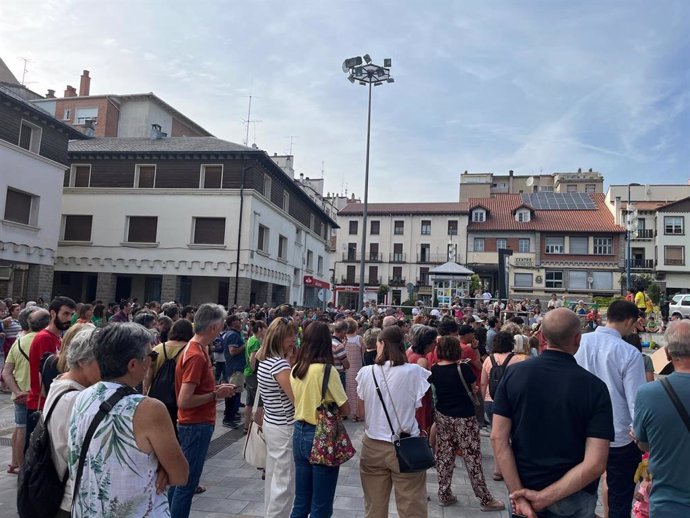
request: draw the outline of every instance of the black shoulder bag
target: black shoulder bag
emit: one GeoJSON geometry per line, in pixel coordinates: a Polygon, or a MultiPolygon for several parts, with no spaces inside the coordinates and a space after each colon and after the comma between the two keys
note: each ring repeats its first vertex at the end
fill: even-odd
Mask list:
{"type": "MultiPolygon", "coordinates": [[[[394,429],[378,383],[374,372],[375,366],[372,366],[372,372],[377,394],[381,402],[388,423],[392,434],[392,441],[395,448],[401,473],[409,473],[425,471],[435,466],[435,459],[427,438],[422,436],[412,437],[409,434],[401,432],[397,434],[394,429]]],[[[398,421],[398,425],[401,426],[399,419],[396,412],[396,417],[398,421]]],[[[389,389],[389,394],[393,399],[389,389]]]]}
{"type": "Polygon", "coordinates": [[[689,432],[690,432],[690,417],[687,411],[684,407],[677,394],[670,383],[667,378],[661,378],[660,382],[663,387],[671,400],[689,432]]]}
{"type": "Polygon", "coordinates": [[[99,409],[94,418],[83,439],[78,466],[76,473],[73,491],[72,510],[73,512],[78,496],[79,488],[87,455],[91,440],[97,428],[106,416],[119,401],[126,396],[138,394],[139,393],[129,386],[122,386],[116,390],[114,394],[100,405],[99,409]]]}

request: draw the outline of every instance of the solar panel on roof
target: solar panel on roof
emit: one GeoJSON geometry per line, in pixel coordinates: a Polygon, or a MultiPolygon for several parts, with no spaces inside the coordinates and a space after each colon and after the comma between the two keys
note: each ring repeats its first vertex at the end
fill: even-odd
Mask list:
{"type": "Polygon", "coordinates": [[[537,210],[596,210],[596,205],[588,193],[566,193],[544,192],[539,192],[535,193],[522,193],[522,201],[537,210]]]}

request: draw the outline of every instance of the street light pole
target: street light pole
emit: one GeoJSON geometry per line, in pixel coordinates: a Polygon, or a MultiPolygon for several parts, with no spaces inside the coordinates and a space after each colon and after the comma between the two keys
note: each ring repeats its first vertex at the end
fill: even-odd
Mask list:
{"type": "Polygon", "coordinates": [[[639,186],[639,183],[629,183],[627,187],[627,191],[626,222],[626,287],[628,290],[632,288],[631,283],[631,268],[632,258],[631,251],[632,229],[633,219],[631,205],[631,186],[639,186]]]}
{"type": "Polygon", "coordinates": [[[348,80],[352,83],[359,82],[360,85],[368,86],[368,107],[365,173],[364,194],[361,247],[358,303],[357,311],[361,310],[364,306],[367,230],[368,208],[368,194],[370,151],[372,86],[379,86],[385,83],[393,83],[394,79],[390,75],[391,59],[384,59],[384,67],[373,64],[369,54],[346,59],[342,65],[343,72],[348,73],[348,80]]]}

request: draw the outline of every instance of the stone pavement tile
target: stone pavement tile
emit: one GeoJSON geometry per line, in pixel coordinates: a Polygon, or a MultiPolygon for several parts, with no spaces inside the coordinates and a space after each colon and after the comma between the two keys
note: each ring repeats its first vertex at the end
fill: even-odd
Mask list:
{"type": "Polygon", "coordinates": [[[227,498],[240,501],[245,500],[251,502],[264,502],[264,487],[263,485],[260,487],[252,486],[242,487],[230,494],[227,498]]]}
{"type": "Polygon", "coordinates": [[[251,502],[242,510],[242,514],[246,516],[264,516],[264,504],[263,500],[256,502],[251,502]]]}
{"type": "Polygon", "coordinates": [[[364,511],[364,497],[354,497],[336,496],[333,506],[334,509],[354,511],[364,511]]]}
{"type": "Polygon", "coordinates": [[[249,500],[233,500],[225,498],[214,498],[201,496],[194,500],[193,506],[195,510],[215,512],[229,514],[236,514],[241,512],[249,504],[249,500]]]}

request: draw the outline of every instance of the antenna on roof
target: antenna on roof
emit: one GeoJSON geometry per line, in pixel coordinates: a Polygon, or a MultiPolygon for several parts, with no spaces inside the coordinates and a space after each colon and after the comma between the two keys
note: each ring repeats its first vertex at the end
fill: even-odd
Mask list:
{"type": "Polygon", "coordinates": [[[284,137],[287,139],[289,139],[290,143],[289,146],[289,150],[288,154],[291,156],[293,155],[293,151],[294,139],[298,138],[298,136],[292,135],[284,137]]]}
{"type": "Polygon", "coordinates": [[[27,64],[32,61],[27,58],[21,57],[19,59],[23,61],[24,63],[23,71],[22,76],[21,85],[25,87],[25,78],[27,71],[28,73],[27,64]]]}
{"type": "Polygon", "coordinates": [[[530,176],[525,182],[526,186],[531,187],[534,183],[534,178],[530,176]]]}
{"type": "Polygon", "coordinates": [[[251,95],[249,96],[248,107],[248,112],[247,119],[242,121],[245,125],[246,131],[244,143],[245,146],[248,146],[249,138],[249,134],[250,124],[253,122],[263,122],[261,121],[252,121],[251,118],[251,110],[252,100],[253,96],[251,95]]]}

